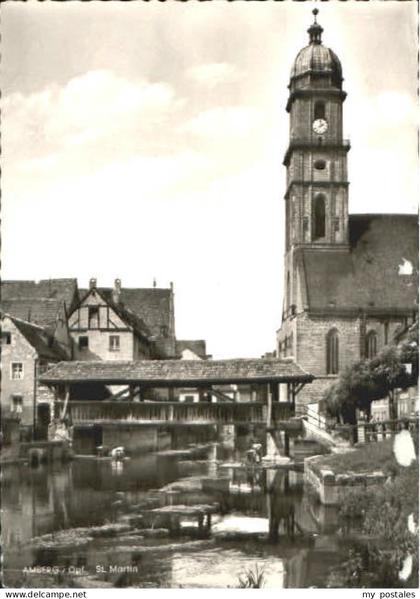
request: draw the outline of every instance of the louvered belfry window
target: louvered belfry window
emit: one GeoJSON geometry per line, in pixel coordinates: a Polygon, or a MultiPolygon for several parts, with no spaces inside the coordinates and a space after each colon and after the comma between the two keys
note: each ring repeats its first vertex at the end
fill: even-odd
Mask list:
{"type": "Polygon", "coordinates": [[[336,329],[331,329],[327,335],[326,343],[327,347],[327,374],[338,374],[339,368],[339,340],[338,333],[336,329]]]}
{"type": "Polygon", "coordinates": [[[315,103],[314,112],[314,120],[321,119],[325,119],[325,106],[324,102],[318,101],[315,103]]]}

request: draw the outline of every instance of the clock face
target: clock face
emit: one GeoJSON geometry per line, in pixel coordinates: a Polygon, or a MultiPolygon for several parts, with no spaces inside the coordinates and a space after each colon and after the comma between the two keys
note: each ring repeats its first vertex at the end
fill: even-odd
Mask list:
{"type": "Polygon", "coordinates": [[[313,123],[313,131],[318,134],[325,134],[328,128],[328,124],[326,120],[324,119],[316,119],[313,123]]]}

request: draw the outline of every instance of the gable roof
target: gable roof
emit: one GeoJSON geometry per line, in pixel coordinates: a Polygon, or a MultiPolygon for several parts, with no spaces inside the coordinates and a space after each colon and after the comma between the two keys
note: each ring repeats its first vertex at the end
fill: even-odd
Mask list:
{"type": "Polygon", "coordinates": [[[12,322],[30,344],[36,351],[40,357],[57,361],[67,359],[66,352],[61,348],[50,334],[43,328],[39,326],[14,317],[10,317],[12,322]]]}
{"type": "MultiPolygon", "coordinates": [[[[172,289],[152,288],[126,288],[122,287],[120,294],[120,301],[118,305],[127,310],[145,323],[151,335],[158,336],[162,335],[162,327],[166,327],[169,332],[172,332],[174,319],[173,306],[172,289]]],[[[107,302],[113,302],[112,298],[113,288],[99,287],[96,289],[107,302]]],[[[83,290],[83,297],[87,294],[89,290],[83,290]]]]}
{"type": "Polygon", "coordinates": [[[151,336],[151,332],[146,323],[133,312],[120,302],[118,303],[114,302],[112,293],[108,293],[101,288],[96,288],[85,290],[77,307],[81,306],[87,297],[92,293],[97,293],[102,299],[119,317],[127,325],[132,328],[135,333],[144,338],[147,339],[151,336]]]}
{"type": "Polygon", "coordinates": [[[290,359],[229,359],[225,360],[148,360],[119,362],[115,361],[85,362],[61,362],[50,369],[40,378],[43,383],[80,382],[88,383],[121,384],[134,383],[143,384],[190,385],[218,383],[285,382],[310,382],[315,378],[290,359]]]}
{"type": "Polygon", "coordinates": [[[206,344],[205,340],[176,340],[176,354],[180,356],[184,350],[188,349],[194,353],[198,356],[203,359],[207,359],[206,348],[206,344]]]}
{"type": "Polygon", "coordinates": [[[76,278],[62,278],[58,279],[47,279],[38,281],[22,280],[14,280],[2,281],[1,286],[1,300],[24,300],[47,299],[55,299],[60,302],[65,302],[67,309],[71,310],[78,299],[78,287],[76,278]]]}
{"type": "Polygon", "coordinates": [[[309,310],[365,310],[369,312],[391,311],[398,312],[415,311],[417,306],[418,268],[418,232],[417,217],[413,215],[395,215],[374,214],[370,215],[349,215],[349,228],[350,250],[337,248],[322,250],[315,248],[306,248],[300,251],[306,286],[306,302],[309,310]],[[413,266],[413,276],[399,274],[401,265],[408,260],[413,266]]]}

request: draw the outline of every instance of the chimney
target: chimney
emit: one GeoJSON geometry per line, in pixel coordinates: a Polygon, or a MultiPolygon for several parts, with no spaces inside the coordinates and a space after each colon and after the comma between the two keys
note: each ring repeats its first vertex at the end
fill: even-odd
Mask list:
{"type": "Polygon", "coordinates": [[[95,289],[97,286],[97,279],[95,278],[91,278],[89,282],[89,289],[95,289]]]}
{"type": "Polygon", "coordinates": [[[117,304],[120,302],[121,288],[121,280],[119,279],[115,279],[114,284],[114,288],[112,294],[112,298],[114,303],[117,304]]]}
{"type": "Polygon", "coordinates": [[[153,288],[156,288],[156,278],[154,278],[153,281],[153,288]]]}

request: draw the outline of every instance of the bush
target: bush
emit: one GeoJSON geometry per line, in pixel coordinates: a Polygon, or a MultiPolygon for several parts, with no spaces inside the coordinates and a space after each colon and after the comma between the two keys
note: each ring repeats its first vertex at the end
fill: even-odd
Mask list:
{"type": "Polygon", "coordinates": [[[392,482],[386,484],[380,489],[349,492],[341,508],[340,513],[347,523],[351,521],[360,524],[362,534],[368,536],[369,540],[357,543],[349,553],[348,558],[339,571],[335,572],[331,578],[328,586],[393,588],[404,587],[413,588],[418,586],[418,536],[413,524],[418,522],[418,467],[416,463],[408,468],[396,466],[397,474],[392,482]],[[412,570],[406,580],[400,579],[399,572],[408,556],[412,556],[412,570]],[[412,530],[409,529],[409,516],[412,523],[412,530]]]}

